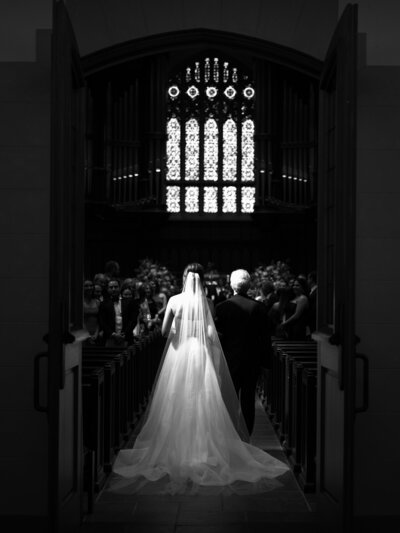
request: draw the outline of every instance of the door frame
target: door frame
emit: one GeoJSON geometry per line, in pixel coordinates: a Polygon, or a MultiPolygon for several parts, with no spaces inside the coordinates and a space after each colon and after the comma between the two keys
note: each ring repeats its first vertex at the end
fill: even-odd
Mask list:
{"type": "Polygon", "coordinates": [[[84,178],[83,155],[83,119],[84,115],[82,90],[84,83],[79,52],[68,13],[63,1],[53,0],[53,10],[51,54],[51,159],[50,204],[50,262],[49,285],[49,331],[45,338],[48,344],[48,403],[46,408],[49,428],[48,483],[48,512],[51,532],[71,533],[79,531],[82,515],[82,492],[83,470],[81,375],[81,343],[89,335],[83,328],[82,290],[83,278],[84,178]]]}
{"type": "Polygon", "coordinates": [[[356,147],[357,47],[357,4],[348,4],[342,14],[330,43],[321,74],[319,123],[320,135],[318,146],[319,167],[318,178],[319,195],[318,204],[318,283],[317,332],[313,336],[319,345],[317,444],[317,465],[318,511],[329,532],[329,524],[336,523],[334,531],[351,531],[353,516],[353,474],[355,395],[355,241],[356,215],[356,147]],[[339,393],[343,401],[343,412],[332,416],[342,416],[343,441],[342,486],[341,501],[335,504],[324,488],[324,456],[323,451],[324,425],[324,411],[327,399],[322,388],[322,372],[321,353],[334,373],[338,376],[339,393]],[[327,111],[325,94],[335,91],[335,143],[333,190],[334,204],[333,224],[328,222],[327,210],[329,179],[325,165],[331,154],[323,135],[327,111]],[[332,237],[332,230],[335,253],[331,277],[328,273],[326,247],[332,237]],[[332,314],[328,319],[329,284],[333,281],[331,304],[332,314]]]}

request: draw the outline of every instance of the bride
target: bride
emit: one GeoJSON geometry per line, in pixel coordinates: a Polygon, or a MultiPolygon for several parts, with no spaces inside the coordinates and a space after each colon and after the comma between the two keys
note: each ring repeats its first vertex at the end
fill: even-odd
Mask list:
{"type": "Polygon", "coordinates": [[[196,262],[186,267],[183,274],[183,291],[169,299],[162,326],[162,334],[168,337],[153,389],[150,403],[144,416],[143,424],[132,448],[120,450],[114,464],[109,489],[116,492],[133,493],[144,489],[169,493],[189,493],[226,490],[239,493],[270,490],[282,485],[276,478],[289,469],[287,465],[249,443],[249,437],[237,397],[221,347],[210,307],[211,302],[206,298],[203,286],[203,267],[196,262]]]}

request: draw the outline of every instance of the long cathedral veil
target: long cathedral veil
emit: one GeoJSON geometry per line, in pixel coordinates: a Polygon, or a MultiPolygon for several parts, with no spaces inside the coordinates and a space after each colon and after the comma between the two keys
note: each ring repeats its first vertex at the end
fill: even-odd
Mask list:
{"type": "Polygon", "coordinates": [[[173,318],[147,409],[145,413],[133,448],[120,450],[113,466],[114,477],[110,481],[109,490],[126,493],[133,493],[147,489],[154,492],[184,493],[202,490],[219,490],[225,487],[229,490],[247,493],[254,490],[270,490],[280,485],[275,478],[288,470],[288,466],[249,443],[248,433],[210,309],[198,273],[188,272],[182,293],[174,297],[171,307],[173,318]]]}
{"type": "MultiPolygon", "coordinates": [[[[171,344],[176,351],[180,347],[183,356],[193,357],[193,366],[189,367],[192,372],[197,374],[200,379],[204,379],[204,367],[210,357],[214,367],[223,399],[235,428],[242,440],[246,442],[250,441],[248,430],[240,408],[240,404],[221,345],[209,304],[199,274],[189,271],[184,282],[179,306],[176,310],[175,317],[170,330],[155,381],[155,386],[157,386],[159,374],[162,368],[165,356],[171,344]]],[[[189,375],[187,379],[196,381],[195,375],[189,375]]]]}

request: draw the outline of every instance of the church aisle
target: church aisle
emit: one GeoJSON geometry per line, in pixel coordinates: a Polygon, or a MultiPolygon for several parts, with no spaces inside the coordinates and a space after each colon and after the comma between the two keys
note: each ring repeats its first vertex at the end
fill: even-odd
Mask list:
{"type": "MultiPolygon", "coordinates": [[[[283,487],[267,493],[247,496],[231,495],[197,495],[193,496],[147,495],[128,496],[111,494],[103,491],[99,494],[95,503],[94,513],[86,516],[85,521],[81,528],[81,533],[239,533],[251,533],[266,532],[273,533],[298,532],[317,533],[312,500],[301,491],[293,474],[290,471],[280,478],[283,487]]],[[[279,441],[259,400],[257,400],[255,427],[251,442],[286,463],[286,459],[279,441]]]]}

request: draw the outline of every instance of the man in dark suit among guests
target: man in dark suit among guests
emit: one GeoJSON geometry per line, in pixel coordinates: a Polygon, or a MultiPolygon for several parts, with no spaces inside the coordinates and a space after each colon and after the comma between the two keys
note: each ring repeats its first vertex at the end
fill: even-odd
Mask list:
{"type": "Polygon", "coordinates": [[[125,346],[133,341],[133,329],[136,325],[139,312],[139,307],[137,302],[134,298],[123,300],[120,295],[120,284],[118,279],[109,279],[107,287],[109,298],[101,302],[99,309],[99,318],[100,326],[103,332],[104,340],[106,346],[125,346]]]}
{"type": "Polygon", "coordinates": [[[218,304],[215,309],[216,317],[216,327],[220,337],[221,343],[236,391],[239,397],[243,414],[250,436],[254,428],[255,410],[255,394],[257,382],[262,368],[270,368],[272,347],[266,307],[261,303],[249,297],[247,293],[250,287],[250,274],[245,270],[239,269],[232,272],[230,276],[230,284],[233,291],[233,296],[225,301],[218,304]]]}

